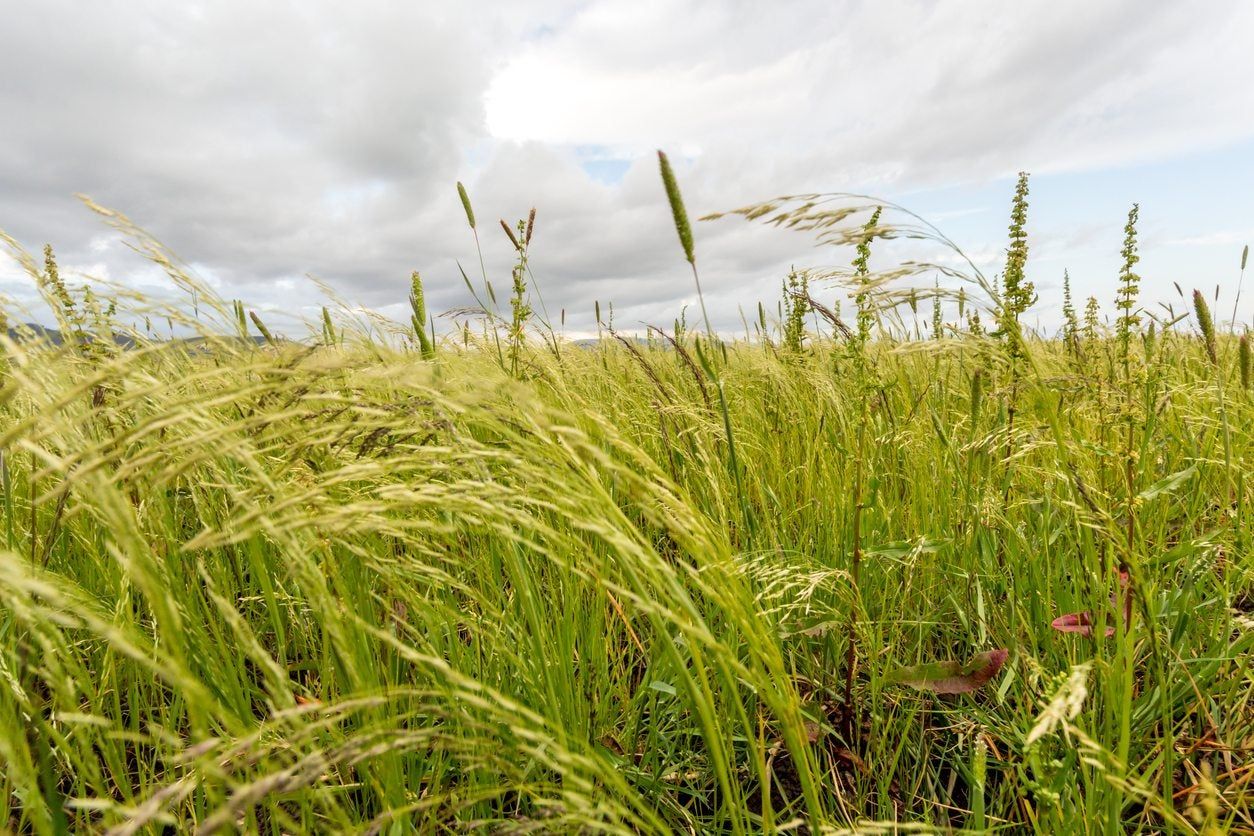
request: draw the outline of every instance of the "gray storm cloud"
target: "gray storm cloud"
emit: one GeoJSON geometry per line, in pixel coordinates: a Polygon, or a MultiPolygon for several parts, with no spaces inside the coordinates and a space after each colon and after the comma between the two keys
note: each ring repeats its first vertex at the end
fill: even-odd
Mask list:
{"type": "MultiPolygon", "coordinates": [[[[833,3],[595,2],[506,5],[296,2],[259,4],[232,1],[209,3],[7,3],[0,33],[0,226],[32,249],[51,240],[67,264],[150,285],[154,278],[71,195],[80,191],[131,216],[209,278],[221,294],[294,315],[321,302],[305,275],[319,276],[352,302],[399,314],[410,269],[422,269],[436,310],[467,302],[455,260],[477,275],[477,259],[453,189],[458,178],[469,184],[483,225],[486,261],[501,286],[510,253],[494,221],[539,212],[533,264],[551,312],[566,307],[574,327],[590,327],[594,301],[613,302],[620,322],[668,322],[692,295],[662,199],[651,149],[672,149],[694,215],[796,190],[861,188],[898,192],[929,185],[1004,177],[1017,170],[1068,171],[1158,158],[1249,138],[1254,61],[1243,40],[1254,15],[1248,5],[1219,2],[1206,10],[1134,3],[833,3]],[[606,186],[579,165],[589,152],[623,160],[622,181],[606,186]]],[[[718,323],[736,328],[739,306],[773,292],[789,262],[827,259],[798,238],[725,221],[697,226],[698,246],[718,323]]],[[[0,289],[19,298],[31,293],[9,264],[0,269],[0,289]]]]}

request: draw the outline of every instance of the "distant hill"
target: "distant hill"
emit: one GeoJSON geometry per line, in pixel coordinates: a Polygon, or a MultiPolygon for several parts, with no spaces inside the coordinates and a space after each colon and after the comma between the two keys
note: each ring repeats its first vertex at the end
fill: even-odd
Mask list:
{"type": "Polygon", "coordinates": [[[56,329],[52,329],[33,323],[24,323],[22,326],[8,328],[8,335],[11,340],[18,341],[29,339],[43,339],[59,346],[63,341],[61,332],[56,329]]]}
{"type": "MultiPolygon", "coordinates": [[[[8,337],[16,342],[28,340],[43,340],[58,346],[64,344],[64,335],[59,329],[51,328],[35,323],[25,323],[20,326],[8,328],[8,337]]],[[[116,333],[112,337],[115,344],[126,349],[133,349],[141,342],[131,335],[116,333]]],[[[184,344],[191,346],[204,342],[206,337],[197,336],[189,338],[177,338],[173,340],[156,340],[153,342],[166,342],[184,344]]],[[[251,336],[246,339],[256,345],[264,344],[266,340],[261,336],[251,336]]]]}
{"type": "MultiPolygon", "coordinates": [[[[590,337],[573,340],[571,344],[580,348],[594,348],[603,342],[610,343],[619,343],[616,337],[608,334],[601,338],[590,337]]],[[[650,344],[647,338],[638,336],[627,336],[627,340],[634,343],[639,346],[646,346],[650,344]]],[[[665,345],[665,342],[658,340],[660,344],[665,345]]]]}
{"type": "MultiPolygon", "coordinates": [[[[33,323],[25,323],[20,326],[8,328],[8,338],[18,342],[31,339],[47,341],[55,345],[62,345],[64,341],[64,336],[60,330],[33,323]]],[[[113,334],[114,343],[125,348],[133,348],[137,342],[133,337],[123,334],[113,334]]]]}

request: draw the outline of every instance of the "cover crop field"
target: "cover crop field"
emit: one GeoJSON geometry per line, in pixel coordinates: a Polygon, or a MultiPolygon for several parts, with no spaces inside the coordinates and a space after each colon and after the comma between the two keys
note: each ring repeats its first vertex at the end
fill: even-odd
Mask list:
{"type": "MultiPolygon", "coordinates": [[[[474,304],[433,325],[415,274],[409,329],[330,310],[304,340],[277,337],[241,304],[215,299],[161,247],[119,214],[99,210],[197,299],[195,314],[128,295],[87,294],[8,240],[58,317],[60,340],[33,337],[11,310],[0,364],[0,823],[14,831],[445,832],[1219,832],[1254,828],[1253,575],[1254,411],[1249,338],[1211,293],[1184,288],[1170,304],[1139,300],[1135,207],[1128,217],[1118,298],[1066,301],[1062,331],[1043,335],[1025,327],[1036,294],[1027,278],[1027,178],[1019,180],[1001,275],[918,262],[871,269],[882,240],[912,238],[957,249],[934,228],[900,208],[857,196],[803,195],[740,210],[750,223],[773,223],[854,248],[849,268],[792,274],[737,337],[682,320],[635,337],[602,326],[601,339],[576,344],[532,308],[527,252],[535,218],[505,230],[518,255],[508,304],[471,269],[474,304]],[[153,339],[151,324],[169,318],[196,340],[153,339]]],[[[700,265],[678,188],[663,156],[662,174],[678,229],[677,271],[700,265]]],[[[461,190],[474,238],[490,233],[461,190]]]]}

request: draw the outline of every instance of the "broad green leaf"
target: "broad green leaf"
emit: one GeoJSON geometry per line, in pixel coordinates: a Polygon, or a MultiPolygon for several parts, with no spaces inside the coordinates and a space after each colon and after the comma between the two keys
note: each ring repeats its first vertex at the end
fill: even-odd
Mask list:
{"type": "Polygon", "coordinates": [[[1005,648],[979,653],[965,664],[952,660],[922,664],[898,669],[890,673],[887,678],[888,682],[940,694],[972,693],[993,678],[1005,663],[1009,653],[1005,648]]]}
{"type": "Polygon", "coordinates": [[[1188,481],[1197,471],[1197,465],[1191,465],[1190,467],[1159,480],[1139,494],[1138,498],[1142,500],[1150,500],[1164,493],[1170,493],[1188,481]]]}
{"type": "Polygon", "coordinates": [[[936,553],[946,542],[942,540],[923,539],[916,540],[895,541],[869,546],[864,550],[865,555],[892,559],[903,559],[914,553],[925,554],[936,553]]]}

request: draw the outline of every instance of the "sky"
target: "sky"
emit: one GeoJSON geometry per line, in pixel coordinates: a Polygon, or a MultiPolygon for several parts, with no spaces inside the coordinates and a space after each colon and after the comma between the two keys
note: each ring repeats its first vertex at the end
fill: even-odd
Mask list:
{"type": "MultiPolygon", "coordinates": [[[[658,179],[656,148],[669,151],[693,217],[790,193],[857,191],[899,203],[934,222],[991,276],[1003,260],[1016,172],[1031,172],[1029,276],[1042,296],[1028,317],[1045,331],[1058,327],[1064,269],[1081,301],[1091,294],[1112,311],[1127,211],[1139,202],[1143,302],[1183,305],[1174,287],[1220,289],[1219,318],[1230,319],[1242,247],[1254,238],[1254,4],[1232,0],[1185,4],[1111,0],[937,1],[551,0],[523,3],[110,0],[0,1],[0,227],[33,253],[51,241],[73,286],[108,281],[174,300],[181,292],[76,198],[77,193],[124,213],[170,248],[221,298],[243,300],[278,329],[297,336],[327,302],[322,285],[348,304],[404,320],[410,271],[420,270],[436,314],[469,304],[458,263],[478,282],[480,261],[455,188],[463,181],[474,204],[488,277],[503,297],[513,250],[496,222],[538,213],[529,262],[545,308],[573,337],[593,331],[597,301],[623,331],[668,324],[697,300],[658,179]]],[[[849,265],[848,249],[818,247],[804,235],[731,219],[695,223],[696,252],[715,327],[731,333],[761,300],[772,311],[788,268],[849,265]]],[[[42,320],[33,283],[13,261],[0,258],[0,293],[42,320]]],[[[926,244],[877,244],[873,266],[940,255],[926,244]]],[[[1254,286],[1242,297],[1238,321],[1254,321],[1254,286]]],[[[836,300],[844,291],[824,286],[815,295],[836,300]]]]}

